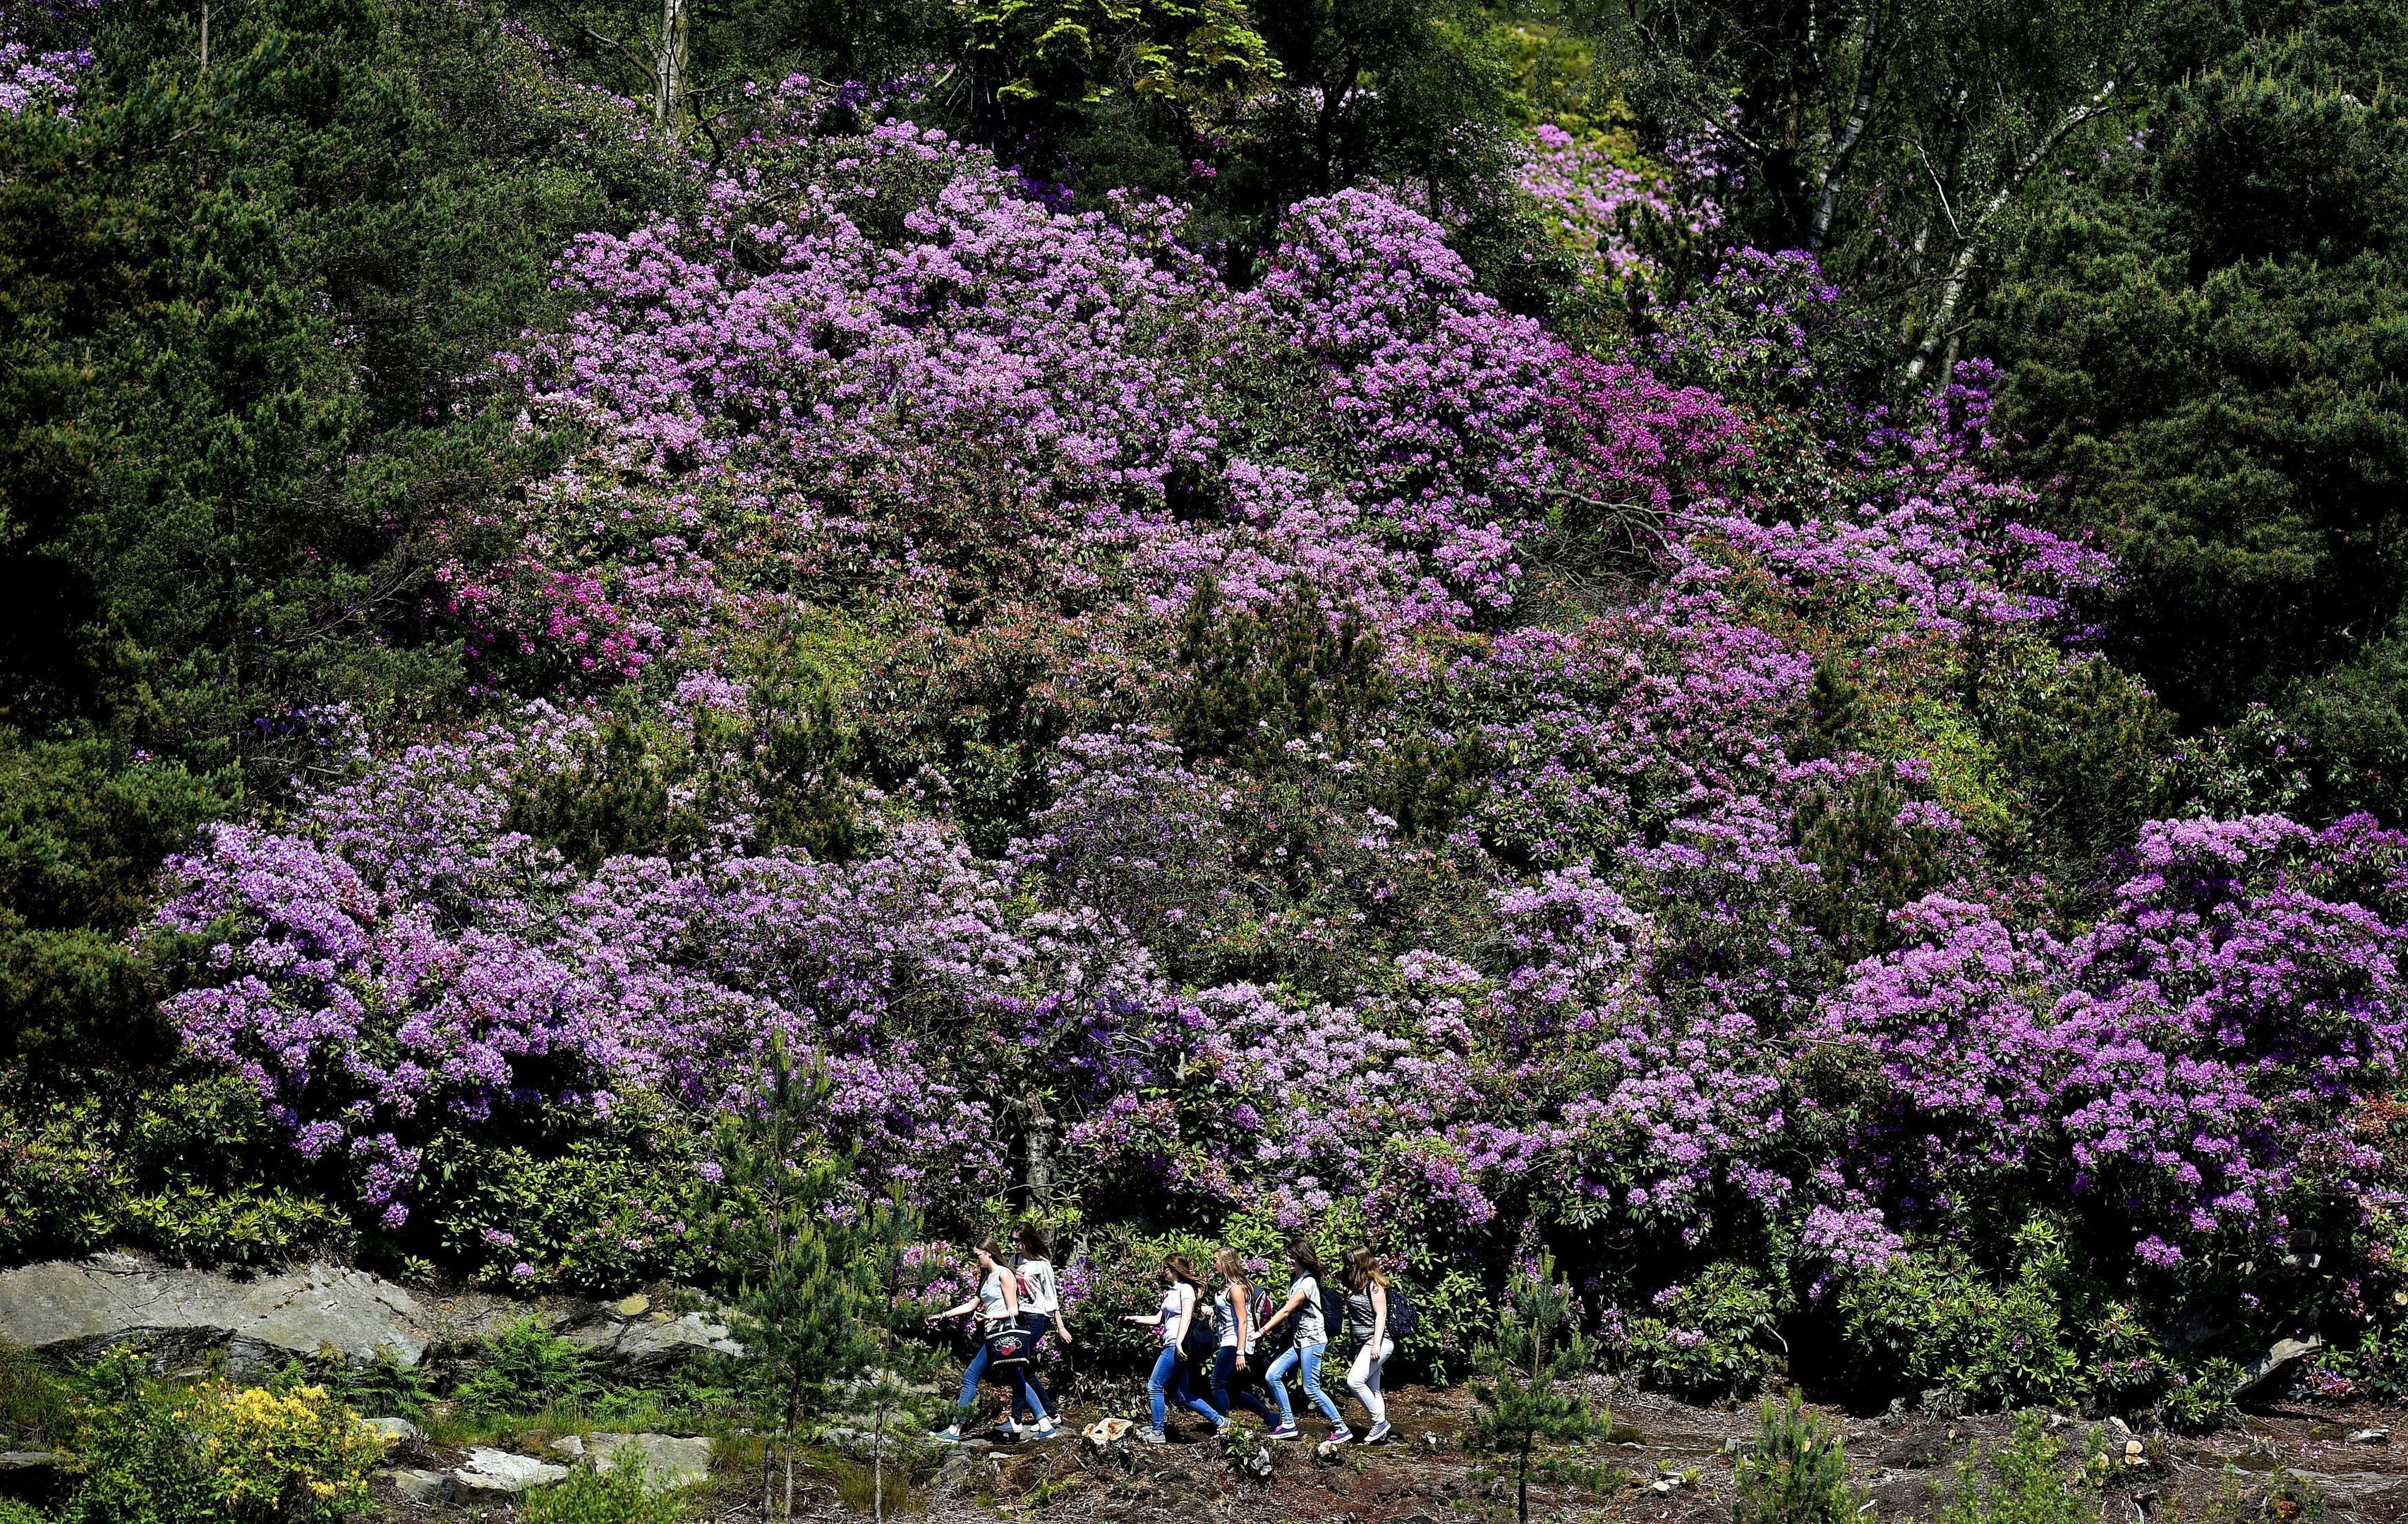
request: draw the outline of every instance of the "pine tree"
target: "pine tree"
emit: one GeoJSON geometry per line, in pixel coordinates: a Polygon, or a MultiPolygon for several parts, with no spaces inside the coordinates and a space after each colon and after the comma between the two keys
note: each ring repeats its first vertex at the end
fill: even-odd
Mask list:
{"type": "Polygon", "coordinates": [[[1476,1351],[1474,1394],[1483,1410],[1475,1416],[1474,1434],[1482,1447],[1513,1459],[1517,1473],[1517,1518],[1524,1524],[1528,1520],[1527,1483],[1532,1455],[1540,1441],[1576,1442],[1611,1427],[1608,1416],[1592,1414],[1585,1397],[1558,1388],[1591,1364],[1594,1349],[1572,1324],[1570,1287],[1555,1278],[1553,1255],[1542,1255],[1536,1267],[1516,1276],[1498,1337],[1476,1351]]]}
{"type": "MultiPolygon", "coordinates": [[[[855,1183],[851,1156],[828,1148],[813,1122],[824,1114],[832,1085],[816,1067],[796,1067],[781,1035],[772,1040],[766,1086],[755,1104],[724,1119],[715,1140],[716,1175],[705,1189],[700,1216],[736,1316],[738,1336],[753,1349],[776,1407],[784,1462],[784,1514],[792,1517],[795,1433],[806,1403],[830,1382],[862,1373],[881,1353],[875,1331],[892,1323],[889,1267],[910,1232],[910,1219],[899,1205],[866,1198],[855,1183]]],[[[765,1458],[764,1517],[767,1516],[771,1485],[765,1458]]]]}

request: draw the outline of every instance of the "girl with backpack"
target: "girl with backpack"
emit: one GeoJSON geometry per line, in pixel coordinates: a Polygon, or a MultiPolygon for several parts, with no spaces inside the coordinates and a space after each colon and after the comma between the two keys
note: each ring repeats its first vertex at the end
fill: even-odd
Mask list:
{"type": "Polygon", "coordinates": [[[1033,1222],[1024,1222],[1015,1232],[1015,1245],[1018,1252],[1013,1268],[1022,1293],[1018,1314],[1019,1325],[1028,1337],[1026,1351],[1030,1362],[1024,1385],[1042,1402],[1046,1396],[1037,1379],[1034,1363],[1039,1343],[1048,1331],[1055,1333],[1066,1347],[1073,1343],[1062,1316],[1056,1271],[1050,1258],[1050,1246],[1041,1229],[1033,1222]]]}
{"type": "MultiPolygon", "coordinates": [[[[1010,1335],[1006,1359],[996,1363],[1013,1387],[1015,1408],[1025,1402],[1039,1421],[1034,1436],[1041,1440],[1056,1436],[1054,1420],[1027,1376],[1026,1335],[1021,1325],[1018,1276],[997,1262],[997,1244],[991,1237],[982,1241],[972,1251],[982,1278],[973,1298],[929,1316],[930,1325],[972,1312],[978,1313],[979,1346],[968,1364],[955,1421],[936,1437],[945,1442],[962,1441],[962,1417],[975,1410],[980,1381],[987,1372],[1000,1338],[1010,1335]]],[[[1018,1440],[1021,1431],[1010,1409],[1006,1411],[1003,1431],[1008,1439],[1018,1440]]]]}
{"type": "Polygon", "coordinates": [[[1254,1313],[1255,1293],[1244,1274],[1242,1261],[1234,1250],[1223,1247],[1213,1257],[1213,1269],[1224,1284],[1214,1305],[1219,1334],[1211,1380],[1213,1403],[1225,1420],[1231,1415],[1233,1400],[1261,1417],[1267,1430],[1276,1429],[1277,1423],[1266,1403],[1241,1383],[1255,1342],[1254,1313]]]}
{"type": "Polygon", "coordinates": [[[1166,1444],[1166,1395],[1209,1421],[1217,1435],[1227,1421],[1208,1401],[1191,1392],[1186,1382],[1189,1361],[1210,1352],[1216,1342],[1206,1315],[1199,1317],[1202,1285],[1188,1259],[1176,1253],[1166,1256],[1163,1273],[1167,1288],[1155,1315],[1127,1315],[1127,1322],[1159,1328],[1165,1344],[1149,1381],[1153,1427],[1138,1429],[1135,1436],[1143,1443],[1166,1444]]]}
{"type": "Polygon", "coordinates": [[[1347,1324],[1358,1345],[1346,1380],[1371,1422],[1364,1436],[1365,1443],[1380,1443],[1391,1433],[1381,1390],[1382,1366],[1394,1354],[1395,1343],[1390,1334],[1390,1282],[1380,1262],[1368,1247],[1357,1247],[1346,1256],[1347,1324]]]}
{"type": "Polygon", "coordinates": [[[1257,1336],[1265,1340],[1282,1321],[1291,1321],[1292,1342],[1265,1373],[1282,1416],[1268,1436],[1274,1439],[1300,1438],[1284,1384],[1288,1373],[1298,1372],[1303,1390],[1332,1425],[1330,1442],[1343,1445],[1353,1437],[1338,1407],[1321,1387],[1319,1373],[1328,1337],[1323,1287],[1327,1278],[1312,1243],[1299,1237],[1286,1244],[1286,1256],[1295,1272],[1285,1302],[1263,1320],[1257,1336]]]}

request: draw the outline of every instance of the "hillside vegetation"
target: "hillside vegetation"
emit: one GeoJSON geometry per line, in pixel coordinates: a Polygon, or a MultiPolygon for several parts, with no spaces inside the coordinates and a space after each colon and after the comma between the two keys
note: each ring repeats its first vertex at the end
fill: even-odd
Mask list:
{"type": "Polygon", "coordinates": [[[2401,1398],[2402,1047],[2408,1047],[2408,730],[2401,727],[2408,411],[2408,14],[2380,3],[1762,7],[1734,0],[1481,7],[1429,0],[639,7],[263,0],[222,10],[105,0],[8,10],[0,73],[0,1245],[10,1262],[124,1245],[206,1264],[332,1255],[525,1293],[726,1285],[729,1138],[786,1114],[791,1057],[810,1102],[777,1157],[823,1170],[838,1224],[910,1215],[901,1295],[942,1306],[966,1244],[1029,1216],[1055,1230],[1087,1359],[1135,1367],[1163,1251],[1369,1244],[1402,1269],[1424,1317],[1399,1359],[1453,1380],[1494,1335],[1513,1271],[1551,1254],[1602,1362],[1641,1385],[1705,1400],[1784,1383],[1873,1403],[1928,1388],[2206,1423],[2272,1340],[2322,1334],[2302,1390],[2401,1398]]]}

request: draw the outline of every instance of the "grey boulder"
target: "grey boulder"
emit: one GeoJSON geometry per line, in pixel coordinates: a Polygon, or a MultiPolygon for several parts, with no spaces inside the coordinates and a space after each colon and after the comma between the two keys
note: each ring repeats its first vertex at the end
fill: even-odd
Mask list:
{"type": "Polygon", "coordinates": [[[694,1355],[706,1352],[737,1357],[745,1355],[744,1346],[733,1339],[729,1327],[695,1312],[673,1317],[657,1312],[635,1317],[606,1316],[566,1330],[564,1337],[589,1353],[641,1373],[657,1372],[694,1355]]]}
{"type": "Polygon", "coordinates": [[[406,1468],[385,1473],[397,1495],[405,1501],[423,1506],[437,1507],[451,1502],[454,1489],[453,1477],[444,1473],[423,1469],[406,1468]]]}
{"type": "Polygon", "coordinates": [[[466,1463],[453,1471],[452,1477],[457,1491],[471,1494],[509,1496],[566,1479],[569,1468],[494,1448],[479,1447],[470,1449],[466,1463]]]}
{"type": "Polygon", "coordinates": [[[354,1269],[319,1263],[286,1272],[242,1276],[162,1266],[125,1255],[108,1254],[79,1261],[48,1261],[0,1272],[0,1341],[81,1359],[130,1342],[162,1366],[194,1363],[222,1349],[233,1374],[250,1376],[291,1359],[336,1355],[364,1363],[386,1349],[404,1365],[417,1364],[430,1344],[475,1337],[507,1316],[507,1304],[489,1297],[428,1303],[399,1285],[354,1269]]]}
{"type": "Polygon", "coordinates": [[[680,1437],[649,1432],[639,1433],[599,1432],[581,1436],[572,1435],[555,1441],[552,1447],[556,1452],[605,1471],[630,1464],[640,1467],[649,1490],[668,1491],[701,1485],[709,1479],[714,1445],[709,1437],[680,1437]]]}
{"type": "Polygon", "coordinates": [[[391,1445],[413,1443],[423,1438],[423,1431],[409,1420],[394,1416],[365,1418],[361,1420],[363,1427],[382,1434],[391,1445]]]}

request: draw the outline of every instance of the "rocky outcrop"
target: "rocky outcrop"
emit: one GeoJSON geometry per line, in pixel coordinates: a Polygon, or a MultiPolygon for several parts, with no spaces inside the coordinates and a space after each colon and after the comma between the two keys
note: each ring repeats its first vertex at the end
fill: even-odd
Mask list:
{"type": "Polygon", "coordinates": [[[534,1488],[558,1482],[567,1477],[568,1468],[494,1448],[480,1447],[469,1450],[466,1463],[452,1472],[455,1495],[472,1499],[514,1496],[534,1488]]]}
{"type": "Polygon", "coordinates": [[[635,1375],[651,1375],[700,1352],[741,1357],[745,1352],[727,1326],[695,1312],[676,1317],[665,1312],[648,1310],[633,1316],[622,1316],[617,1310],[619,1303],[563,1330],[565,1337],[586,1352],[625,1367],[635,1375]]]}
{"type": "Polygon", "coordinates": [[[224,1350],[232,1372],[241,1376],[280,1365],[287,1359],[333,1353],[362,1362],[386,1348],[404,1364],[416,1364],[432,1343],[470,1340],[504,1321],[510,1309],[501,1299],[478,1297],[429,1302],[395,1283],[348,1267],[316,1264],[287,1272],[243,1276],[156,1265],[124,1255],[102,1255],[87,1260],[43,1262],[0,1272],[0,1339],[49,1354],[89,1358],[121,1343],[133,1343],[163,1365],[195,1363],[213,1351],[224,1350]]]}
{"type": "Polygon", "coordinates": [[[553,1442],[552,1451],[603,1471],[632,1464],[641,1469],[648,1488],[658,1492],[699,1486],[709,1479],[714,1443],[707,1437],[681,1437],[652,1433],[599,1432],[580,1436],[571,1434],[553,1442]]]}
{"type": "Polygon", "coordinates": [[[579,1346],[639,1376],[657,1373],[695,1353],[743,1354],[727,1327],[698,1313],[673,1316],[638,1293],[611,1303],[550,1303],[539,1309],[488,1293],[421,1293],[364,1271],[316,1263],[294,1270],[246,1274],[163,1266],[125,1255],[110,1254],[75,1261],[49,1261],[0,1272],[0,1340],[60,1358],[89,1359],[119,1344],[133,1343],[163,1369],[197,1364],[219,1350],[238,1378],[274,1370],[290,1359],[337,1356],[363,1363],[386,1349],[404,1365],[416,1365],[431,1347],[469,1344],[530,1311],[541,1310],[579,1346]]]}

